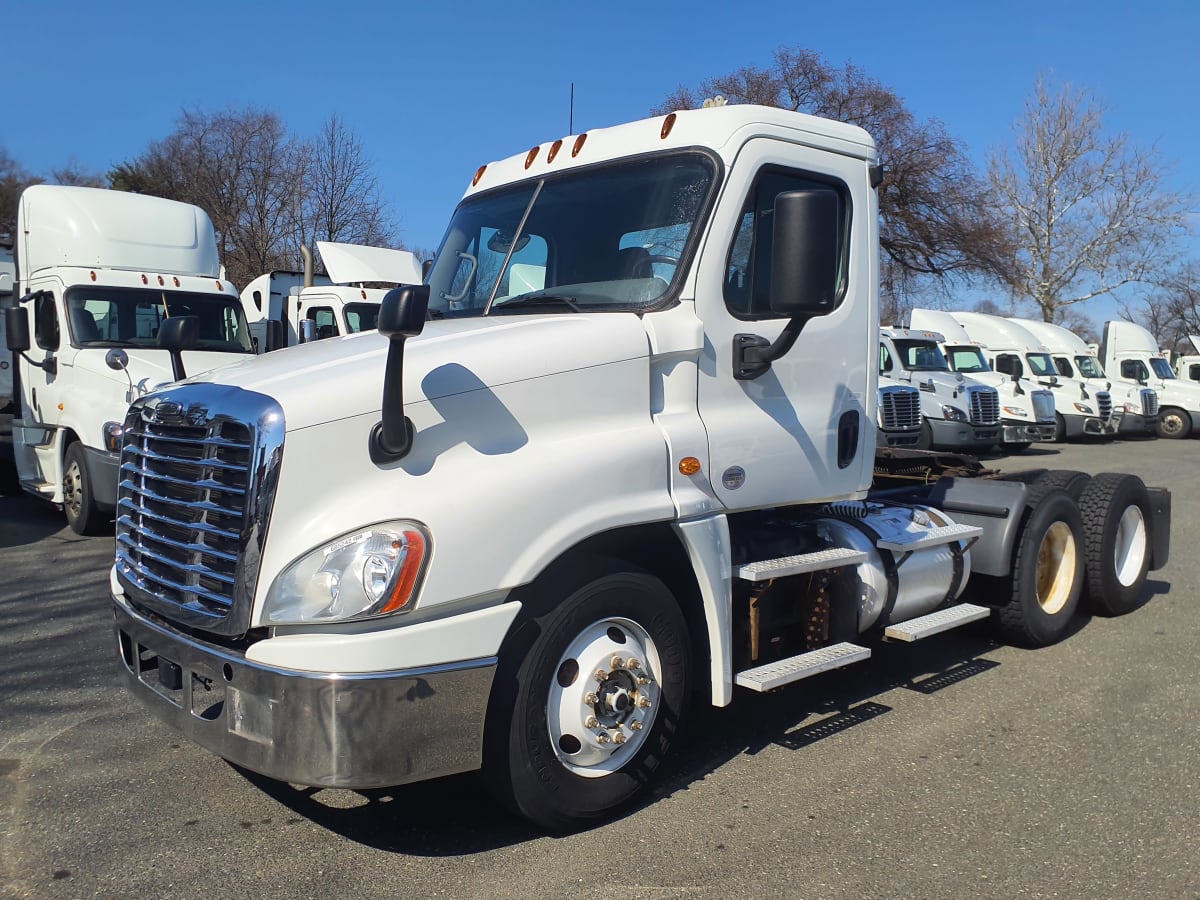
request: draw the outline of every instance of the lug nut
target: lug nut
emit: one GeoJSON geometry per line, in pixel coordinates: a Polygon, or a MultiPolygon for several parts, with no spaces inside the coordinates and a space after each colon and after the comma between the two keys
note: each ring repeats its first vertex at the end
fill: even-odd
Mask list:
{"type": "Polygon", "coordinates": [[[614,669],[620,669],[624,667],[624,662],[619,655],[613,655],[610,660],[610,666],[614,669]]]}
{"type": "Polygon", "coordinates": [[[645,696],[639,696],[637,700],[637,705],[639,708],[646,709],[650,708],[652,704],[649,698],[645,696]]]}
{"type": "Polygon", "coordinates": [[[596,681],[602,683],[607,678],[608,674],[605,670],[601,669],[597,669],[593,676],[596,681]]]}
{"type": "Polygon", "coordinates": [[[620,745],[625,743],[627,739],[625,734],[619,731],[613,735],[613,740],[616,744],[620,745]]]}
{"type": "Polygon", "coordinates": [[[588,716],[585,720],[584,724],[586,728],[592,729],[597,728],[599,724],[598,719],[594,716],[588,716]]]}
{"type": "Polygon", "coordinates": [[[629,722],[629,728],[633,731],[638,731],[642,730],[643,726],[641,720],[633,720],[629,722]]]}
{"type": "Polygon", "coordinates": [[[610,743],[611,739],[607,732],[602,732],[598,734],[596,739],[598,744],[606,744],[610,743]]]}
{"type": "Polygon", "coordinates": [[[629,669],[635,670],[640,668],[640,662],[635,658],[630,657],[626,664],[629,669]]]}
{"type": "Polygon", "coordinates": [[[583,702],[586,704],[593,705],[598,702],[598,695],[594,692],[589,692],[584,695],[583,702]]]}
{"type": "Polygon", "coordinates": [[[649,677],[643,675],[638,677],[637,680],[638,685],[649,685],[650,681],[649,677]]]}

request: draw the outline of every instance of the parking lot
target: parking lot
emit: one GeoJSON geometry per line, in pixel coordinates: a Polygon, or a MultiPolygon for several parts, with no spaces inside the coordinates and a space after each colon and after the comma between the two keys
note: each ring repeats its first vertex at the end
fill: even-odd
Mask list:
{"type": "Polygon", "coordinates": [[[553,839],[533,831],[495,807],[471,775],[370,793],[292,788],[237,770],[158,723],[118,685],[107,588],[113,537],[76,537],[54,508],[24,496],[0,496],[0,896],[29,897],[728,897],[1197,896],[1200,892],[1200,779],[1197,544],[1200,502],[1200,441],[1141,441],[1043,448],[987,464],[1009,469],[1039,467],[1132,472],[1175,493],[1171,562],[1150,578],[1145,605],[1121,619],[1078,619],[1078,630],[1054,647],[1032,652],[997,644],[985,626],[971,626],[917,644],[879,646],[871,662],[762,695],[738,694],[731,708],[699,710],[649,800],[615,821],[579,835],[553,839]]]}

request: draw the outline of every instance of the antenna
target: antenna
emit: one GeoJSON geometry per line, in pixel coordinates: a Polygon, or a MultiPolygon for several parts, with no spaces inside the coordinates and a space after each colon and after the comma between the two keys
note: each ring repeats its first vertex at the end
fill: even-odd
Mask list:
{"type": "Polygon", "coordinates": [[[571,81],[570,86],[569,123],[568,134],[574,134],[573,121],[574,99],[574,83],[571,81]]]}

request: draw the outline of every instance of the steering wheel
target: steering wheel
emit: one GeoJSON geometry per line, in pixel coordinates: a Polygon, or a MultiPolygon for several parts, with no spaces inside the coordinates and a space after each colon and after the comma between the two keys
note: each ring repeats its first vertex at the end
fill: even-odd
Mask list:
{"type": "Polygon", "coordinates": [[[641,259],[638,263],[635,272],[636,277],[655,277],[652,267],[653,264],[668,264],[677,268],[680,262],[678,257],[660,254],[651,254],[641,259]]]}

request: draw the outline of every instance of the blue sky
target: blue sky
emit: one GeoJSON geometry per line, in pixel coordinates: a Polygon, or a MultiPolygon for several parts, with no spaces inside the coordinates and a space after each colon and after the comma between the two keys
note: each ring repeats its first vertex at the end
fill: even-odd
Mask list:
{"type": "MultiPolygon", "coordinates": [[[[1110,106],[1107,125],[1159,150],[1174,164],[1173,186],[1200,193],[1200,51],[1200,0],[963,2],[732,3],[567,5],[540,3],[376,3],[348,0],[335,4],[116,2],[107,4],[6,0],[0,7],[8,75],[0,142],[25,167],[40,175],[73,159],[85,169],[104,170],[170,132],[182,107],[212,110],[252,105],[273,109],[297,134],[310,135],[335,111],[355,131],[376,165],[382,189],[410,246],[433,248],[476,166],[568,133],[570,84],[574,82],[576,132],[642,117],[672,89],[749,64],[766,65],[780,44],[815,49],[835,64],[851,61],[898,92],[918,117],[938,117],[981,163],[991,147],[1011,143],[1012,126],[1040,71],[1090,88],[1110,106]]],[[[1094,300],[1082,310],[1096,320],[1107,317],[1111,304],[1094,300]]]]}

